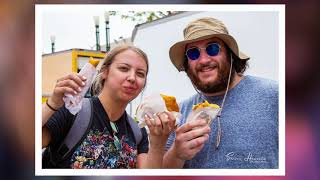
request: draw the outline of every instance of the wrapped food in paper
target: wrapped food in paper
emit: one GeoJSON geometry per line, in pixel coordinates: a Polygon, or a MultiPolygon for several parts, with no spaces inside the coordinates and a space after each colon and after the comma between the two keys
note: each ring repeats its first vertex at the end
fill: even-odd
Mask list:
{"type": "Polygon", "coordinates": [[[79,112],[82,106],[82,101],[86,93],[90,87],[94,79],[98,72],[96,68],[99,62],[99,60],[95,60],[92,58],[90,58],[89,62],[85,64],[85,65],[81,70],[79,73],[79,75],[86,77],[85,85],[86,86],[82,87],[82,91],[76,95],[70,94],[65,94],[64,98],[63,99],[65,103],[65,106],[69,111],[71,113],[74,115],[78,112],[79,112]]]}
{"type": "Polygon", "coordinates": [[[181,117],[181,113],[179,111],[179,107],[176,101],[175,97],[162,94],[153,94],[153,95],[146,97],[138,107],[136,113],[136,120],[139,122],[138,125],[141,128],[146,126],[146,124],[144,120],[145,115],[148,115],[151,119],[152,120],[156,113],[160,113],[166,111],[168,111],[173,114],[173,115],[176,119],[176,124],[180,124],[179,123],[181,117]]]}
{"type": "Polygon", "coordinates": [[[187,122],[199,119],[205,119],[209,125],[211,124],[214,119],[215,119],[219,112],[221,108],[216,104],[211,104],[207,101],[198,104],[193,106],[192,111],[188,117],[187,120],[187,122]]]}

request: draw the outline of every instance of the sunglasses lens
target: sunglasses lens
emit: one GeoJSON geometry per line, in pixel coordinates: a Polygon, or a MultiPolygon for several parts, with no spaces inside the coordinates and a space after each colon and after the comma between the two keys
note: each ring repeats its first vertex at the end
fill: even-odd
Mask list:
{"type": "Polygon", "coordinates": [[[200,52],[198,48],[191,48],[186,51],[186,56],[187,54],[188,59],[193,60],[195,60],[199,58],[200,54],[200,52]]]}
{"type": "Polygon", "coordinates": [[[220,50],[220,46],[218,44],[214,43],[211,43],[213,44],[209,44],[206,48],[206,51],[209,56],[214,56],[218,55],[220,50]]]}

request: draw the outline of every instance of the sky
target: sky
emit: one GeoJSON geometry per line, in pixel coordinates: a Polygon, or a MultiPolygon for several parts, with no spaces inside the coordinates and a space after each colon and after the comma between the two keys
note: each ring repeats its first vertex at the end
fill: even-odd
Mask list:
{"type": "MultiPolygon", "coordinates": [[[[41,9],[37,9],[36,20],[38,20],[41,31],[42,53],[44,54],[51,53],[51,42],[50,37],[55,35],[55,52],[74,48],[91,49],[95,49],[96,39],[94,16],[99,16],[100,26],[99,25],[100,37],[100,45],[106,45],[106,29],[104,13],[109,10],[103,6],[84,6],[65,6],[52,6],[48,7],[40,6],[41,9]]],[[[131,37],[135,24],[136,23],[125,19],[121,19],[120,14],[115,16],[110,16],[109,23],[111,44],[115,39],[117,40],[121,37],[126,38],[131,37]]],[[[121,11],[121,15],[127,11],[121,11]]]]}

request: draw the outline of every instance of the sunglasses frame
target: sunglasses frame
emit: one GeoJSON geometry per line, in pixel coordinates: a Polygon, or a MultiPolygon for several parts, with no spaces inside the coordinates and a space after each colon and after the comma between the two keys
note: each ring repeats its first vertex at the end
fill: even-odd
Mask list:
{"type": "Polygon", "coordinates": [[[220,44],[216,42],[211,42],[213,43],[208,43],[206,47],[198,47],[196,46],[188,48],[185,52],[185,54],[188,60],[194,61],[198,60],[201,54],[201,49],[205,49],[205,51],[207,55],[211,57],[216,56],[220,53],[221,49],[221,45],[220,44]],[[217,54],[212,56],[208,54],[207,50],[206,50],[208,47],[209,46],[213,44],[216,44],[219,48],[219,50],[217,54]],[[194,59],[190,59],[187,52],[191,49],[195,49],[194,48],[199,50],[200,54],[199,57],[193,60],[194,59]]]}

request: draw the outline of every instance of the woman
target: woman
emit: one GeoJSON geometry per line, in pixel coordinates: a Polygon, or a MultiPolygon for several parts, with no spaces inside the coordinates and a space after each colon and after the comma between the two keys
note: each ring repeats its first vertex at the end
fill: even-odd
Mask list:
{"type": "MultiPolygon", "coordinates": [[[[170,113],[164,112],[156,116],[152,122],[147,116],[146,121],[150,132],[149,136],[150,146],[149,145],[147,134],[145,128],[141,129],[143,138],[139,144],[135,144],[135,140],[134,135],[128,123],[125,108],[130,101],[137,97],[145,86],[148,72],[148,60],[146,54],[141,50],[133,46],[127,45],[122,45],[109,52],[106,57],[99,73],[93,86],[93,92],[96,96],[92,97],[93,109],[93,120],[90,130],[84,139],[67,159],[54,166],[62,168],[161,168],[165,145],[169,135],[173,131],[175,123],[175,119],[170,113]]],[[[69,130],[75,117],[64,106],[63,97],[65,93],[70,93],[77,94],[85,84],[85,78],[77,74],[71,74],[58,80],[52,96],[43,104],[42,111],[42,142],[44,148],[48,146],[54,151],[65,137],[69,130]],[[55,108],[60,110],[55,112],[55,108]]]]}

